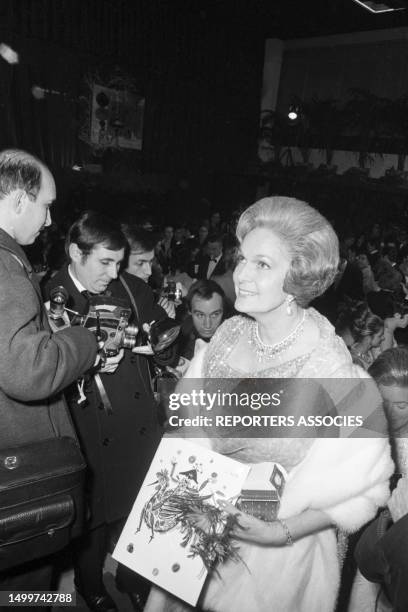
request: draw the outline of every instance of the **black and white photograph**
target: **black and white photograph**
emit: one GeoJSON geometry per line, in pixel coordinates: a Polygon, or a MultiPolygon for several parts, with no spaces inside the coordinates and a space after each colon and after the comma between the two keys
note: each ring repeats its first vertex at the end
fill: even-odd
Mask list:
{"type": "Polygon", "coordinates": [[[0,611],[105,612],[408,612],[408,0],[0,0],[0,611]]]}

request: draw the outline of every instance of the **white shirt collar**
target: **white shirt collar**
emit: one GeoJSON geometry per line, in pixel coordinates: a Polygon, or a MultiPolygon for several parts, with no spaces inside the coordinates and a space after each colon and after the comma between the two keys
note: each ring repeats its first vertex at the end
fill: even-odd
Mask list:
{"type": "Polygon", "coordinates": [[[86,291],[86,289],[75,276],[72,270],[71,265],[69,265],[68,268],[68,273],[75,286],[80,293],[81,293],[84,291],[86,291]]]}

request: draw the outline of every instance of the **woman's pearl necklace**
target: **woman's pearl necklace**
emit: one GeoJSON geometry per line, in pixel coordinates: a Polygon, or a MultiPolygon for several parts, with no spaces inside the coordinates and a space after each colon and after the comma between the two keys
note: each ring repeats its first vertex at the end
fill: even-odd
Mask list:
{"type": "Polygon", "coordinates": [[[259,335],[259,324],[254,320],[252,321],[249,332],[249,342],[257,356],[258,361],[262,362],[266,359],[272,359],[284,352],[295,343],[296,339],[300,336],[303,331],[306,317],[306,310],[303,310],[303,316],[292,332],[284,339],[276,343],[270,345],[263,342],[259,335]]]}

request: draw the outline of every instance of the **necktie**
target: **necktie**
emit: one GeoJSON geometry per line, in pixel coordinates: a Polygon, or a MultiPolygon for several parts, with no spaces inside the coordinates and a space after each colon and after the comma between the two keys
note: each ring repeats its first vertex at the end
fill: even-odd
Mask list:
{"type": "Polygon", "coordinates": [[[85,298],[88,302],[92,297],[94,297],[98,295],[109,295],[108,292],[107,292],[103,294],[99,294],[93,293],[87,290],[84,290],[80,292],[85,298]]]}
{"type": "Polygon", "coordinates": [[[83,296],[85,300],[85,304],[81,309],[81,314],[87,314],[89,311],[89,305],[90,299],[92,295],[88,290],[85,290],[81,291],[81,293],[82,297],[83,296]]]}

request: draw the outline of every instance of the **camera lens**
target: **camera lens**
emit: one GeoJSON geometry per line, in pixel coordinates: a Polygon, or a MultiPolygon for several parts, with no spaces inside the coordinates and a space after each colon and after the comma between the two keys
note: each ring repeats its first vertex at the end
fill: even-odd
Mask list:
{"type": "Polygon", "coordinates": [[[125,328],[121,344],[124,348],[133,349],[136,345],[136,338],[138,334],[138,327],[134,325],[129,325],[125,328]]]}
{"type": "Polygon", "coordinates": [[[58,286],[51,290],[50,295],[50,309],[49,314],[51,318],[55,319],[59,318],[63,315],[66,303],[68,299],[68,293],[64,286],[58,286]]]}

